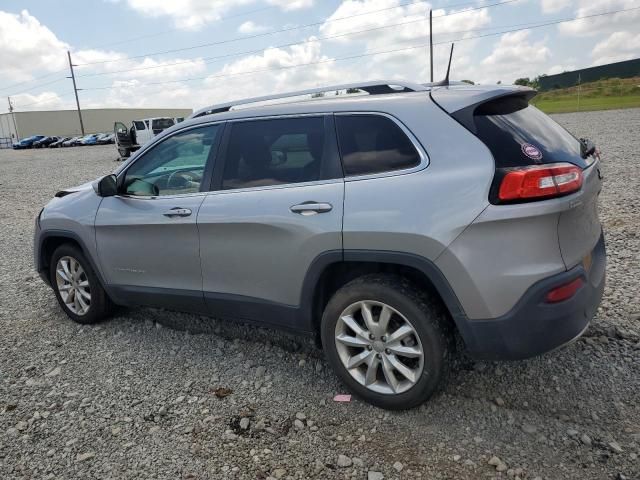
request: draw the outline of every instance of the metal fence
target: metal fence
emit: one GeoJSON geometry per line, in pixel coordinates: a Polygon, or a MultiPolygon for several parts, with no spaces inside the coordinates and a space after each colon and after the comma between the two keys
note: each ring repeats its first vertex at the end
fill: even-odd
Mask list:
{"type": "Polygon", "coordinates": [[[542,76],[539,79],[539,85],[541,91],[570,87],[578,84],[600,80],[606,78],[627,78],[640,76],[640,58],[631,60],[593,67],[583,69],[554,75],[542,76]]]}

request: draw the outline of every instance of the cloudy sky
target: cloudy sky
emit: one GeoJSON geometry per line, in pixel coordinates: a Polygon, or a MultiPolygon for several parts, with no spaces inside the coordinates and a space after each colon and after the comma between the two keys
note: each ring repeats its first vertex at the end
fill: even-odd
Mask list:
{"type": "MultiPolygon", "coordinates": [[[[392,0],[66,0],[62,3],[38,0],[3,0],[0,6],[0,98],[11,95],[16,110],[45,110],[75,107],[71,81],[68,76],[67,50],[71,51],[76,72],[82,108],[115,107],[178,107],[195,108],[230,99],[353,81],[384,78],[428,81],[428,10],[433,9],[436,81],[444,75],[450,41],[456,42],[451,78],[486,83],[511,83],[518,77],[553,73],[640,57],[640,0],[437,0],[427,1],[392,0]],[[587,16],[582,20],[544,26],[540,24],[587,16]],[[624,12],[602,16],[592,15],[620,10],[624,12]]],[[[0,112],[8,111],[4,97],[0,112]]]]}

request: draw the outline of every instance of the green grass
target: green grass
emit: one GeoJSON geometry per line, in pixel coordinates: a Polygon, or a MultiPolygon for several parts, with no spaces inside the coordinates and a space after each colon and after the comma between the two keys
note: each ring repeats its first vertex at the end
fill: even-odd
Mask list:
{"type": "Polygon", "coordinates": [[[633,108],[640,108],[640,77],[624,79],[609,79],[583,84],[579,87],[573,87],[542,92],[535,97],[531,102],[546,113],[554,113],[633,108]]]}

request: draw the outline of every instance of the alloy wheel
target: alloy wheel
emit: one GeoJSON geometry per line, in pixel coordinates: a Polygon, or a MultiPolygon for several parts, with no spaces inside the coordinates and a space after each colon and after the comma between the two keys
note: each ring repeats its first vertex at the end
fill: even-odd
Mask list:
{"type": "Polygon", "coordinates": [[[340,316],[336,324],[335,333],[335,342],[338,355],[344,366],[353,378],[368,389],[381,394],[397,394],[405,392],[414,386],[420,378],[424,367],[424,351],[419,337],[414,327],[407,318],[391,306],[381,302],[368,300],[357,302],[347,307],[340,316]]]}
{"type": "Polygon", "coordinates": [[[90,283],[86,273],[79,262],[75,258],[68,256],[63,256],[58,261],[56,267],[56,282],[58,291],[63,302],[68,309],[73,313],[79,316],[85,315],[89,311],[91,304],[91,292],[90,283]]]}

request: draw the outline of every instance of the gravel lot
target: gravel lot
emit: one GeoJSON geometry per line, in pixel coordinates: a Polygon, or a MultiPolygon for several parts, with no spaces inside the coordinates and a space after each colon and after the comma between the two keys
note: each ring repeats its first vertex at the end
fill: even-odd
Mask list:
{"type": "Polygon", "coordinates": [[[34,218],[43,204],[60,188],[75,185],[110,171],[116,166],[114,146],[54,150],[0,151],[0,479],[147,478],[356,478],[480,479],[485,478],[554,479],[639,479],[640,475],[640,299],[640,169],[637,152],[640,110],[557,115],[557,119],[578,135],[595,139],[603,151],[604,190],[601,196],[601,213],[609,249],[608,282],[602,307],[585,337],[563,350],[527,361],[510,363],[476,363],[463,359],[444,392],[419,409],[391,414],[357,401],[338,404],[331,397],[343,390],[315,347],[306,339],[235,324],[218,324],[212,319],[209,334],[195,334],[161,327],[170,321],[198,327],[202,318],[148,309],[123,310],[114,320],[90,328],[70,322],[57,306],[52,292],[42,283],[32,267],[32,235],[34,218]],[[232,392],[222,399],[215,395],[222,386],[232,392]]]}

